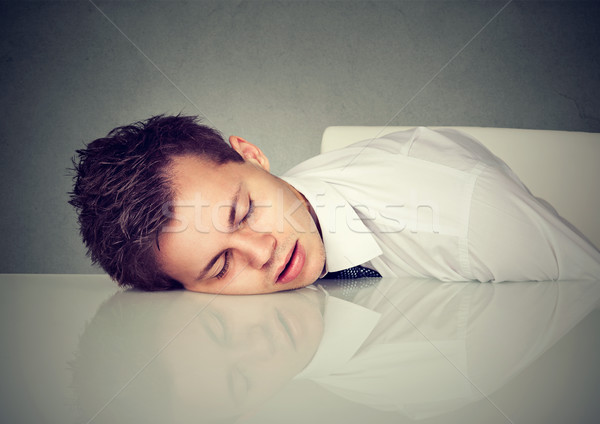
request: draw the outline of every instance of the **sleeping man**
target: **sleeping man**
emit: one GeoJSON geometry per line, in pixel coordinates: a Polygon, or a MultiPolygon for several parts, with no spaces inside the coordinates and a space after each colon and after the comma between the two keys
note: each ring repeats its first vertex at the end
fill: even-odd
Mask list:
{"type": "Polygon", "coordinates": [[[600,277],[600,252],[542,200],[534,197],[511,170],[479,142],[458,131],[417,128],[362,142],[306,160],[280,177],[271,174],[268,159],[256,145],[232,135],[228,145],[217,131],[200,124],[195,116],[156,116],[145,121],[115,129],[78,151],[79,158],[74,161],[75,182],[70,203],[77,209],[82,237],[91,258],[122,286],[150,290],[186,289],[206,293],[237,294],[267,293],[304,287],[323,277],[413,276],[450,281],[474,280],[484,282],[572,279],[596,279],[600,277]]]}

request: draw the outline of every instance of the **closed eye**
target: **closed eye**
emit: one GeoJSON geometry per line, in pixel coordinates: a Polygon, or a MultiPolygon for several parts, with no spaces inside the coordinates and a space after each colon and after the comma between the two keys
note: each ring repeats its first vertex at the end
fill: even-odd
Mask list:
{"type": "MultiPolygon", "coordinates": [[[[225,255],[223,267],[215,277],[218,279],[222,279],[226,274],[229,268],[231,255],[229,250],[227,250],[224,255],[225,255]]],[[[242,224],[248,220],[253,214],[255,209],[253,200],[249,197],[249,205],[248,210],[245,216],[243,217],[238,226],[242,224]]]]}
{"type": "Polygon", "coordinates": [[[224,263],[222,268],[219,273],[214,277],[218,279],[219,279],[223,278],[226,274],[229,268],[230,262],[230,255],[231,255],[229,250],[226,250],[224,254],[224,263]]]}
{"type": "Polygon", "coordinates": [[[255,209],[253,200],[250,197],[249,201],[249,205],[248,210],[246,214],[242,219],[240,222],[240,225],[245,222],[251,217],[254,212],[255,209]]]}

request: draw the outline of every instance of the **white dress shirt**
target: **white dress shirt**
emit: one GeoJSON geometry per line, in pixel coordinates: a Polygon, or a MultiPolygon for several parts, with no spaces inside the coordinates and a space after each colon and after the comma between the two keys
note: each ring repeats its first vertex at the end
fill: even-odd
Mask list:
{"type": "Polygon", "coordinates": [[[383,138],[362,141],[345,148],[322,154],[295,166],[281,177],[306,197],[318,217],[327,258],[326,265],[328,273],[362,264],[377,270],[383,276],[407,276],[430,277],[442,280],[515,281],[596,278],[600,277],[600,252],[558,215],[550,205],[532,195],[508,166],[477,141],[465,134],[451,129],[433,130],[422,127],[387,135],[383,138]]]}

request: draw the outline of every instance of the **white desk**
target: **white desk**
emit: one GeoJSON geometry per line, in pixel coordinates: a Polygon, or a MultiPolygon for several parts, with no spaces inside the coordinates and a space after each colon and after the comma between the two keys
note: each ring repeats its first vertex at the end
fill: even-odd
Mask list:
{"type": "MultiPolygon", "coordinates": [[[[0,422],[11,423],[195,423],[217,422],[272,423],[403,423],[420,416],[426,423],[535,423],[593,422],[600,414],[598,391],[600,387],[600,312],[596,308],[600,294],[600,282],[507,283],[503,284],[445,283],[423,280],[386,280],[350,293],[354,301],[381,314],[380,320],[351,364],[339,364],[338,375],[314,379],[293,379],[315,352],[321,340],[323,292],[308,290],[275,295],[220,297],[184,292],[154,293],[122,293],[107,277],[86,275],[0,275],[2,298],[0,334],[2,339],[0,422]]],[[[332,297],[342,292],[333,284],[325,285],[332,297]]]]}

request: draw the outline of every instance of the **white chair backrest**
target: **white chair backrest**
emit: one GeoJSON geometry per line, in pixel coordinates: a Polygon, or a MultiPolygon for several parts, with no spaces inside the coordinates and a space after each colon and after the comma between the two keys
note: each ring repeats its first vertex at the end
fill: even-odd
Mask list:
{"type": "MultiPolygon", "coordinates": [[[[448,127],[462,131],[476,138],[510,166],[535,196],[540,197],[552,204],[560,214],[578,228],[595,246],[600,247],[600,133],[587,133],[581,132],[472,127],[448,127]]],[[[351,126],[333,126],[326,128],[322,138],[321,151],[325,152],[343,147],[358,141],[379,137],[389,133],[409,129],[415,127],[351,126]]]]}

